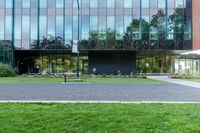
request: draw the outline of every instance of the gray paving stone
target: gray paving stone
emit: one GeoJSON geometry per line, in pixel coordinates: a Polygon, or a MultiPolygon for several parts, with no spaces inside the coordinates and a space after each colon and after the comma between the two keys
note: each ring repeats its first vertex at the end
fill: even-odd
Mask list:
{"type": "Polygon", "coordinates": [[[184,101],[189,102],[193,101],[196,102],[200,102],[200,89],[174,84],[167,83],[163,84],[150,84],[146,85],[136,84],[76,84],[40,84],[8,85],[0,85],[0,100],[4,101],[8,100],[43,101],[184,101]]]}

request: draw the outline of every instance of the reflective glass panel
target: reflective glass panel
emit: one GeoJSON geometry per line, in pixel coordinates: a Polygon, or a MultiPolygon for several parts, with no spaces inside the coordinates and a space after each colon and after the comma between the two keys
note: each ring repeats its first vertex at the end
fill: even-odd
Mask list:
{"type": "Polygon", "coordinates": [[[59,8],[63,8],[64,6],[64,0],[56,0],[56,7],[59,8]]]}
{"type": "Polygon", "coordinates": [[[115,6],[115,0],[107,0],[107,7],[110,8],[114,8],[115,6]]]}
{"type": "Polygon", "coordinates": [[[124,0],[124,8],[132,8],[132,0],[124,0]]]}
{"type": "Polygon", "coordinates": [[[175,4],[176,8],[183,8],[184,6],[184,0],[175,0],[175,4]]]}
{"type": "Polygon", "coordinates": [[[164,0],[158,0],[158,8],[165,8],[166,6],[166,1],[164,0]]]}
{"type": "Polygon", "coordinates": [[[96,30],[98,30],[98,17],[96,16],[90,16],[90,29],[91,31],[96,30]]]}
{"type": "Polygon", "coordinates": [[[23,0],[22,7],[25,8],[30,8],[30,0],[23,0]]]}
{"type": "Polygon", "coordinates": [[[149,0],[142,0],[142,8],[149,8],[149,0]]]}
{"type": "Polygon", "coordinates": [[[90,0],[90,8],[98,8],[98,0],[90,0]]]}
{"type": "Polygon", "coordinates": [[[108,16],[107,21],[107,29],[114,30],[115,30],[115,16],[108,16]]]}
{"type": "Polygon", "coordinates": [[[46,28],[47,19],[46,16],[40,16],[40,39],[43,39],[41,38],[46,37],[46,30],[47,26],[46,28]]]}
{"type": "Polygon", "coordinates": [[[6,20],[5,29],[6,36],[5,37],[6,40],[11,40],[12,30],[12,16],[6,16],[6,20]]]}
{"type": "Polygon", "coordinates": [[[40,8],[47,8],[47,0],[40,0],[40,8]]]}
{"type": "Polygon", "coordinates": [[[56,16],[56,36],[59,37],[63,38],[63,16],[56,16]]]}
{"type": "Polygon", "coordinates": [[[89,21],[90,23],[89,18],[91,18],[87,15],[83,15],[85,16],[82,16],[82,39],[88,39],[89,35],[89,21]]]}
{"type": "Polygon", "coordinates": [[[12,8],[13,6],[13,1],[11,0],[6,0],[6,8],[12,8]]]}
{"type": "Polygon", "coordinates": [[[124,0],[116,0],[116,7],[119,8],[123,8],[124,6],[124,0]]]}
{"type": "MultiPolygon", "coordinates": [[[[4,28],[0,28],[0,40],[3,40],[4,38],[4,28]]],[[[4,16],[1,16],[0,14],[0,21],[1,19],[0,23],[0,27],[4,27],[4,19],[5,21],[4,16]]]]}

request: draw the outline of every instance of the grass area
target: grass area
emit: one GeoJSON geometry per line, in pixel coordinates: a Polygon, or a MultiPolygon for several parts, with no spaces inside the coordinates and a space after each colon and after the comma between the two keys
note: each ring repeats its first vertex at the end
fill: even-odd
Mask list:
{"type": "Polygon", "coordinates": [[[141,84],[145,84],[154,83],[154,84],[158,83],[162,83],[161,81],[151,80],[152,79],[137,78],[89,78],[85,79],[86,82],[97,83],[120,83],[118,84],[122,83],[126,83],[141,84]]]}
{"type": "MultiPolygon", "coordinates": [[[[67,79],[67,82],[83,82],[100,83],[108,83],[106,84],[113,83],[124,83],[141,84],[151,84],[149,83],[156,84],[162,83],[164,82],[153,80],[141,78],[100,78],[96,77],[94,78],[83,78],[82,80],[78,81],[74,79],[67,79]]],[[[35,83],[59,83],[64,82],[64,78],[55,78],[37,77],[22,77],[18,76],[20,77],[10,77],[0,78],[0,84],[18,84],[35,83]]]]}
{"type": "Polygon", "coordinates": [[[184,79],[184,80],[196,82],[200,82],[200,78],[194,78],[190,79],[184,79]]]}
{"type": "Polygon", "coordinates": [[[15,132],[16,133],[59,133],[200,133],[200,105],[188,104],[148,104],[41,104],[37,104],[0,104],[0,132],[5,133],[15,132]]]}
{"type": "Polygon", "coordinates": [[[28,83],[26,84],[31,83],[59,83],[64,81],[64,79],[62,78],[50,78],[40,77],[42,78],[36,77],[22,77],[18,76],[20,77],[0,77],[0,84],[24,84],[28,83]]]}

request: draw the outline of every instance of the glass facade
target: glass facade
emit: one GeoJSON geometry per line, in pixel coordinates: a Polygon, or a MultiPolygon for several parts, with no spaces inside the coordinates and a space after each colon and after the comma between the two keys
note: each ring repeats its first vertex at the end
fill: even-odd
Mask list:
{"type": "Polygon", "coordinates": [[[12,65],[13,63],[13,55],[12,57],[13,53],[12,48],[12,43],[8,41],[0,41],[0,62],[3,62],[1,63],[12,65]]]}
{"type": "Polygon", "coordinates": [[[153,74],[151,73],[158,74],[167,74],[171,73],[171,67],[172,63],[171,62],[172,58],[173,57],[168,54],[160,55],[162,54],[157,54],[157,57],[156,55],[152,55],[138,56],[137,63],[137,73],[142,74],[153,74]]]}
{"type": "Polygon", "coordinates": [[[200,74],[200,63],[199,56],[192,56],[188,57],[175,57],[172,61],[172,73],[178,75],[186,75],[199,76],[200,74]]]}
{"type": "Polygon", "coordinates": [[[83,73],[88,73],[84,70],[88,67],[89,53],[92,51],[112,51],[125,52],[130,51],[133,53],[137,50],[137,73],[167,73],[170,71],[171,59],[170,53],[162,56],[154,51],[163,51],[167,52],[175,50],[192,50],[192,0],[79,0],[80,11],[76,0],[0,0],[0,61],[9,64],[15,64],[19,69],[19,73],[47,73],[51,74],[58,73],[73,73],[76,68],[76,59],[75,55],[71,54],[73,43],[79,40],[78,44],[81,54],[81,62],[80,68],[83,73]],[[144,51],[151,54],[151,57],[140,55],[144,51]],[[15,55],[14,63],[11,55],[15,55]],[[12,51],[14,47],[14,52],[12,51]]]}
{"type": "Polygon", "coordinates": [[[31,49],[39,49],[43,50],[54,49],[66,49],[70,50],[72,47],[73,40],[77,40],[80,34],[79,48],[82,50],[121,50],[166,49],[175,50],[192,49],[191,39],[192,37],[192,12],[192,0],[80,0],[80,17],[78,14],[77,0],[0,0],[0,27],[5,27],[0,29],[0,40],[12,41],[16,49],[28,50],[31,49]],[[80,32],[78,33],[78,27],[80,32]]]}

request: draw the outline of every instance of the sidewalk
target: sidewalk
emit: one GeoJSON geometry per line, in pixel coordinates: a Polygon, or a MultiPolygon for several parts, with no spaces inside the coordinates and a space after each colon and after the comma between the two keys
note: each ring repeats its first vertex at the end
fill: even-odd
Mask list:
{"type": "Polygon", "coordinates": [[[189,81],[185,80],[177,79],[172,79],[167,76],[149,76],[146,78],[156,80],[163,81],[167,82],[181,85],[190,87],[199,88],[200,90],[200,83],[196,82],[189,81]]]}

